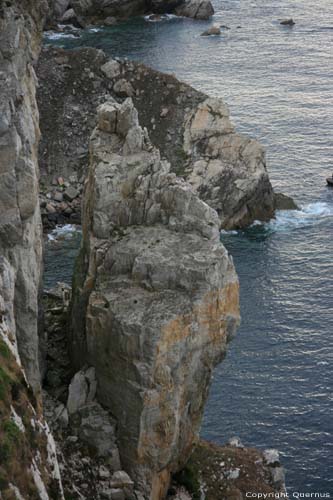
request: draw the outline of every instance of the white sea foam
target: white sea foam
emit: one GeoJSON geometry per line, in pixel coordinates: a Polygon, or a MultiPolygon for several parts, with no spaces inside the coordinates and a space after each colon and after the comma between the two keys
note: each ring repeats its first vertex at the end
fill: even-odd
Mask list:
{"type": "Polygon", "coordinates": [[[60,238],[60,239],[64,239],[71,238],[75,233],[80,232],[81,232],[81,227],[76,225],[71,224],[67,224],[62,226],[60,225],[58,226],[48,234],[48,240],[50,241],[54,241],[60,238]]]}
{"type": "Polygon", "coordinates": [[[101,27],[93,27],[95,28],[90,28],[86,30],[87,32],[92,33],[97,33],[103,30],[103,28],[101,27]]]}
{"type": "Polygon", "coordinates": [[[76,34],[65,32],[56,32],[48,31],[44,33],[47,39],[55,41],[55,40],[68,39],[73,39],[78,38],[78,35],[76,34]]]}
{"type": "MultiPolygon", "coordinates": [[[[325,202],[315,202],[303,206],[298,210],[278,210],[275,218],[268,222],[264,222],[256,220],[252,223],[249,229],[263,229],[266,233],[284,232],[304,227],[315,225],[329,218],[333,218],[333,205],[325,202]]],[[[239,235],[244,232],[241,230],[221,230],[221,236],[228,235],[239,235]]]]}
{"type": "Polygon", "coordinates": [[[152,23],[164,21],[169,21],[178,17],[180,17],[173,14],[163,14],[161,15],[157,15],[158,17],[150,15],[148,15],[144,16],[145,21],[150,22],[154,22],[152,23]]]}
{"type": "Polygon", "coordinates": [[[276,231],[284,231],[292,229],[296,229],[301,227],[310,226],[328,218],[333,217],[333,205],[323,202],[315,202],[304,206],[299,210],[282,210],[277,212],[275,220],[274,218],[268,223],[264,224],[267,228],[276,231]]]}
{"type": "Polygon", "coordinates": [[[237,235],[238,233],[238,231],[236,230],[224,230],[223,228],[220,232],[220,233],[222,236],[225,235],[237,235]]]}

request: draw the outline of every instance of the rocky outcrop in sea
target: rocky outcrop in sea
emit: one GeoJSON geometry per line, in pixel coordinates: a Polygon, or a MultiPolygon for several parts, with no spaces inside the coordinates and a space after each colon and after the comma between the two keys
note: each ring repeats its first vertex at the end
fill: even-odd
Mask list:
{"type": "Polygon", "coordinates": [[[98,385],[97,396],[100,403],[110,410],[117,420],[117,436],[122,463],[146,498],[165,498],[172,474],[184,465],[197,438],[213,367],[224,358],[227,342],[234,334],[239,319],[238,280],[231,260],[219,239],[219,220],[216,212],[199,199],[189,184],[178,178],[171,172],[169,163],[161,160],[159,151],[151,144],[146,130],[140,127],[137,112],[130,97],[121,105],[114,101],[103,103],[98,110],[98,122],[90,143],[90,164],[84,198],[83,244],[76,272],[73,309],[72,343],[73,361],[77,364],[85,360],[95,368],[98,385]]]}
{"type": "Polygon", "coordinates": [[[119,20],[125,19],[132,16],[136,16],[146,14],[157,14],[174,13],[179,16],[189,17],[195,19],[209,19],[214,13],[214,9],[210,0],[104,0],[47,0],[49,8],[47,26],[56,26],[56,22],[69,23],[75,24],[80,27],[84,27],[88,24],[96,24],[100,23],[109,25],[113,25],[119,20]]]}
{"type": "MultiPolygon", "coordinates": [[[[67,179],[74,175],[80,178],[88,171],[88,140],[96,122],[94,109],[111,95],[119,104],[130,96],[138,110],[140,124],[147,128],[153,144],[159,148],[162,157],[169,161],[171,170],[189,182],[203,200],[218,212],[221,228],[242,228],[257,220],[268,220],[275,215],[275,195],[268,176],[264,149],[257,141],[237,133],[230,120],[228,108],[221,99],[213,99],[178,80],[174,76],[161,73],[138,63],[118,60],[109,60],[103,52],[93,49],[84,49],[73,51],[50,48],[43,51],[39,62],[38,73],[40,84],[38,100],[41,117],[42,138],[39,156],[43,182],[51,199],[54,188],[50,185],[53,178],[60,176],[67,179]]],[[[49,216],[44,203],[45,219],[51,220],[55,215],[49,216]]]]}

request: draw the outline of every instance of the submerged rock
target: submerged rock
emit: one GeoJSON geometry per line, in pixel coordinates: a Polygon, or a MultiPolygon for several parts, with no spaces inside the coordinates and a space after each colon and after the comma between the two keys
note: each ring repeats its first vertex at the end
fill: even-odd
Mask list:
{"type": "Polygon", "coordinates": [[[202,33],[201,36],[219,35],[221,35],[221,30],[219,26],[212,26],[207,30],[202,33]]]}
{"type": "Polygon", "coordinates": [[[170,165],[160,159],[159,151],[151,145],[146,131],[139,126],[137,110],[128,98],[121,106],[113,101],[103,104],[98,111],[98,123],[91,140],[91,159],[84,199],[83,245],[74,293],[72,334],[74,358],[78,364],[85,358],[95,367],[98,384],[97,396],[100,403],[111,411],[117,420],[117,434],[122,463],[143,493],[155,499],[164,498],[171,474],[186,462],[198,434],[213,367],[223,359],[228,341],[234,334],[239,320],[238,281],[232,262],[219,239],[219,220],[215,211],[199,199],[191,187],[170,171],[170,165]],[[85,337],[76,320],[79,316],[86,318],[85,337]]]}
{"type": "Polygon", "coordinates": [[[295,23],[293,19],[291,17],[290,19],[286,19],[281,21],[280,24],[286,26],[291,26],[291,27],[295,25],[295,23]]]}

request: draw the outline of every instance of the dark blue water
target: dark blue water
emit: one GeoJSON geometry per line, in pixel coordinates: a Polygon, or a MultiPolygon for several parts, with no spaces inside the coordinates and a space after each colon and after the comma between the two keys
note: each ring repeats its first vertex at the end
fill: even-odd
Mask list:
{"type": "Polygon", "coordinates": [[[160,70],[175,73],[179,78],[212,95],[222,97],[229,106],[238,130],[256,137],[266,146],[269,172],[275,188],[293,196],[302,207],[302,211],[279,214],[276,221],[268,225],[257,225],[244,232],[223,234],[222,239],[232,255],[240,278],[242,324],[225,360],[216,371],[202,429],[203,437],[222,442],[236,434],[248,445],[279,448],[287,471],[287,483],[291,491],[333,493],[332,386],[333,332],[333,191],[325,187],[325,178],[333,168],[333,4],[331,0],[232,0],[217,1],[214,22],[230,26],[221,37],[199,37],[209,23],[177,19],[151,24],[141,19],[96,32],[87,31],[78,39],[62,38],[51,42],[68,46],[92,45],[103,49],[111,55],[141,60],[160,70]],[[278,18],[294,17],[296,24],[293,29],[279,26],[278,18]]]}
{"type": "Polygon", "coordinates": [[[64,282],[71,285],[74,266],[76,256],[77,256],[81,240],[81,229],[77,226],[67,224],[69,225],[58,227],[47,236],[44,247],[44,272],[43,276],[45,289],[49,289],[56,285],[57,282],[64,282]]]}

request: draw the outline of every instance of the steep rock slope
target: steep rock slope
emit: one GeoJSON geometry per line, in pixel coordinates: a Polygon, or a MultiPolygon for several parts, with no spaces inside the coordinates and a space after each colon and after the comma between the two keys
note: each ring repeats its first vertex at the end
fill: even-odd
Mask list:
{"type": "Polygon", "coordinates": [[[153,500],[164,498],[172,474],[184,465],[197,438],[213,367],[224,358],[227,342],[233,335],[239,320],[238,281],[232,262],[219,239],[219,223],[217,213],[198,198],[190,186],[170,171],[170,165],[160,159],[159,151],[151,145],[147,132],[139,126],[138,113],[128,98],[121,106],[113,100],[99,106],[98,123],[91,140],[90,151],[91,158],[84,200],[83,248],[76,272],[73,311],[73,349],[77,364],[87,361],[96,369],[99,401],[117,418],[119,448],[123,464],[145,496],[153,500]],[[86,331],[78,320],[84,316],[86,320],[86,331]]]}
{"type": "Polygon", "coordinates": [[[0,190],[0,254],[7,258],[15,273],[13,294],[16,332],[19,351],[29,381],[36,390],[39,386],[38,337],[37,333],[38,309],[37,303],[40,279],[42,246],[40,216],[38,198],[38,171],[37,152],[39,135],[38,112],[35,97],[36,78],[33,63],[39,51],[44,10],[43,2],[14,1],[0,2],[0,190]]]}
{"type": "Polygon", "coordinates": [[[35,395],[27,380],[21,361],[16,340],[14,306],[16,270],[10,264],[7,259],[1,256],[0,261],[0,497],[5,500],[28,498],[61,500],[63,496],[61,481],[54,440],[43,417],[39,397],[35,395]]]}
{"type": "Polygon", "coordinates": [[[32,65],[38,54],[45,7],[42,1],[10,0],[0,3],[0,248],[0,493],[2,499],[23,498],[59,499],[63,497],[54,442],[41,412],[38,325],[38,296],[40,283],[42,247],[41,236],[41,224],[38,199],[38,172],[37,151],[39,135],[38,114],[35,97],[36,76],[32,65]]]}

